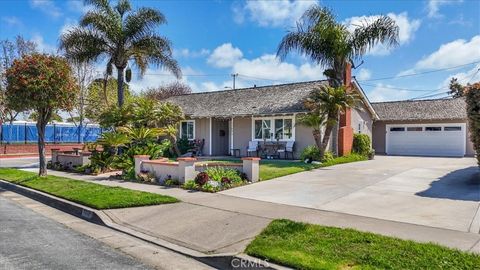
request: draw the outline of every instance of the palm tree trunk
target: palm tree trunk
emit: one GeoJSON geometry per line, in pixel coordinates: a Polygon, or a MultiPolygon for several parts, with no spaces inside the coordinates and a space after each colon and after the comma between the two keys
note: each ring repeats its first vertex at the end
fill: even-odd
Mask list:
{"type": "Polygon", "coordinates": [[[123,106],[124,102],[124,68],[121,68],[117,67],[117,88],[118,102],[118,106],[121,108],[123,106]]]}
{"type": "Polygon", "coordinates": [[[318,149],[321,149],[322,146],[321,141],[321,134],[320,130],[316,129],[315,128],[312,132],[314,139],[316,145],[318,149]]]}
{"type": "Polygon", "coordinates": [[[172,147],[174,151],[178,158],[179,157],[181,156],[181,153],[179,149],[177,144],[177,140],[175,136],[171,136],[170,138],[171,144],[172,142],[172,147]]]}
{"type": "Polygon", "coordinates": [[[321,158],[323,159],[324,154],[326,151],[327,146],[331,136],[332,131],[334,127],[334,124],[330,123],[329,124],[330,119],[327,119],[327,123],[324,136],[321,145],[320,150],[321,158]]]}

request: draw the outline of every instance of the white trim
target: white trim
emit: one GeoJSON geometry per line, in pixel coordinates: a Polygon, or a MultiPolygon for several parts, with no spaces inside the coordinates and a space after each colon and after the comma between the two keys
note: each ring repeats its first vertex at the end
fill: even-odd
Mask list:
{"type": "Polygon", "coordinates": [[[385,154],[388,155],[390,150],[388,149],[389,143],[389,136],[390,128],[395,127],[403,127],[406,129],[403,131],[394,131],[399,133],[404,132],[404,133],[413,132],[419,132],[421,131],[407,131],[407,127],[422,127],[422,132],[430,133],[439,132],[437,131],[426,131],[424,127],[441,127],[441,132],[445,132],[444,129],[445,127],[454,126],[461,126],[461,132],[464,132],[463,141],[463,153],[464,157],[466,154],[467,134],[468,136],[467,123],[428,123],[408,124],[404,124],[400,123],[398,124],[385,124],[385,154]]]}
{"type": "Polygon", "coordinates": [[[184,122],[189,123],[187,122],[192,122],[193,124],[193,137],[192,139],[188,139],[187,137],[187,139],[191,141],[191,140],[195,140],[196,136],[195,138],[195,133],[196,125],[195,120],[182,120],[180,123],[180,129],[179,133],[180,137],[181,140],[183,136],[182,135],[182,125],[184,122]]]}
{"type": "Polygon", "coordinates": [[[212,153],[212,119],[210,116],[209,121],[209,154],[211,157],[212,153]]]}
{"type": "MultiPolygon", "coordinates": [[[[275,120],[278,119],[288,119],[292,120],[292,137],[289,139],[284,139],[278,140],[283,142],[288,141],[295,141],[295,130],[296,132],[295,123],[296,114],[293,115],[278,116],[260,117],[253,117],[252,115],[251,124],[251,141],[264,141],[264,139],[255,139],[255,120],[269,120],[271,121],[271,125],[270,130],[271,128],[271,133],[274,133],[275,129],[275,120]]],[[[268,141],[276,141],[275,136],[271,136],[271,137],[268,141]]]]}
{"type": "MultiPolygon", "coordinates": [[[[233,143],[234,135],[234,119],[233,116],[230,120],[230,153],[234,147],[234,141],[233,143]]],[[[234,154],[232,153],[231,153],[232,155],[234,154]]]]}

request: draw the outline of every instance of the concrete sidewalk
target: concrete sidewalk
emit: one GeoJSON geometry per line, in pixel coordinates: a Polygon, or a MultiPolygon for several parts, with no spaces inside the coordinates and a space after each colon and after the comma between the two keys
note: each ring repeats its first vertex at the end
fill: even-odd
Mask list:
{"type": "Polygon", "coordinates": [[[282,218],[322,225],[340,227],[346,227],[422,242],[433,242],[446,246],[480,253],[480,234],[471,233],[379,219],[315,209],[265,202],[219,194],[187,191],[182,189],[114,180],[110,180],[104,176],[88,176],[77,174],[54,171],[48,171],[52,175],[63,176],[110,186],[119,186],[132,189],[173,196],[183,201],[180,203],[136,208],[117,209],[102,211],[115,222],[134,230],[207,254],[234,254],[242,252],[254,236],[258,234],[271,220],[282,218]]]}

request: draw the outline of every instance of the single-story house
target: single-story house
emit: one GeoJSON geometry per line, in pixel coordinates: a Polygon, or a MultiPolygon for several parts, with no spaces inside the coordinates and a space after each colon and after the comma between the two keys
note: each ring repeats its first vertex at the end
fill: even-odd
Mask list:
{"type": "Polygon", "coordinates": [[[371,103],[374,109],[380,118],[374,122],[372,140],[375,151],[380,154],[397,155],[454,156],[474,156],[474,150],[470,137],[467,121],[466,104],[464,98],[458,98],[454,99],[444,99],[409,101],[400,101],[371,103]]]}
{"type": "MultiPolygon", "coordinates": [[[[302,102],[312,90],[329,83],[325,80],[229,90],[188,94],[172,97],[167,100],[180,106],[189,119],[182,122],[179,129],[180,137],[190,139],[205,139],[203,154],[215,156],[233,154],[233,149],[238,149],[240,156],[247,156],[247,147],[250,141],[258,141],[260,145],[278,142],[283,144],[294,141],[294,157],[298,158],[301,152],[305,147],[315,144],[312,133],[312,129],[297,123],[298,116],[307,112],[302,102]]],[[[339,153],[346,153],[350,151],[354,131],[372,135],[372,122],[378,118],[370,103],[357,82],[354,79],[351,83],[353,91],[357,91],[362,98],[361,105],[340,117],[339,126],[333,133],[329,145],[329,149],[335,152],[338,148],[339,153]]]]}
{"type": "MultiPolygon", "coordinates": [[[[298,158],[304,148],[315,143],[312,133],[312,129],[297,123],[298,117],[307,112],[303,105],[303,101],[312,90],[329,83],[325,80],[210,92],[196,93],[172,97],[166,100],[181,106],[188,120],[182,121],[178,136],[192,140],[205,139],[203,154],[214,156],[235,154],[234,149],[242,156],[247,156],[247,147],[250,141],[256,141],[260,144],[273,144],[278,141],[282,143],[294,142],[294,157],[298,158]]],[[[461,99],[448,99],[371,103],[356,80],[351,78],[348,71],[346,77],[351,89],[361,96],[361,104],[341,115],[337,127],[333,132],[329,144],[329,150],[342,155],[350,152],[354,133],[368,134],[372,139],[373,147],[378,154],[403,155],[461,156],[474,154],[468,131],[465,100],[461,99]]]]}

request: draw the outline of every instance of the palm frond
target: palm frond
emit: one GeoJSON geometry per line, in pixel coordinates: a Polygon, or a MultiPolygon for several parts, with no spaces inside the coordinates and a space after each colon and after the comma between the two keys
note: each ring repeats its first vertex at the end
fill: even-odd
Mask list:
{"type": "Polygon", "coordinates": [[[96,61],[101,55],[110,52],[110,47],[105,41],[102,35],[96,31],[79,27],[76,27],[66,33],[62,34],[60,41],[60,49],[65,51],[65,56],[69,59],[74,61],[83,62],[96,61]]]}
{"type": "Polygon", "coordinates": [[[353,47],[351,58],[358,58],[362,56],[369,50],[379,43],[385,44],[389,47],[393,47],[398,45],[399,41],[399,28],[396,23],[393,19],[387,16],[382,16],[371,22],[365,21],[359,26],[358,26],[350,36],[349,41],[350,47],[353,47]]]}
{"type": "Polygon", "coordinates": [[[110,8],[109,5],[109,0],[84,0],[84,4],[87,5],[91,5],[99,9],[106,10],[108,10],[110,8]]]}
{"type": "Polygon", "coordinates": [[[97,32],[101,32],[104,36],[108,38],[109,41],[113,43],[118,40],[121,35],[121,22],[117,16],[113,16],[105,12],[100,11],[96,10],[92,10],[87,12],[81,19],[79,25],[87,28],[96,30],[97,32]]]}
{"type": "Polygon", "coordinates": [[[150,8],[139,8],[139,9],[128,15],[125,20],[125,35],[128,39],[132,40],[136,40],[141,38],[152,34],[154,28],[158,26],[167,22],[165,17],[160,11],[150,8]]]}
{"type": "Polygon", "coordinates": [[[120,17],[124,17],[122,16],[127,12],[131,11],[131,5],[129,1],[130,0],[118,0],[118,2],[116,6],[115,5],[115,10],[119,13],[120,17]]]}

